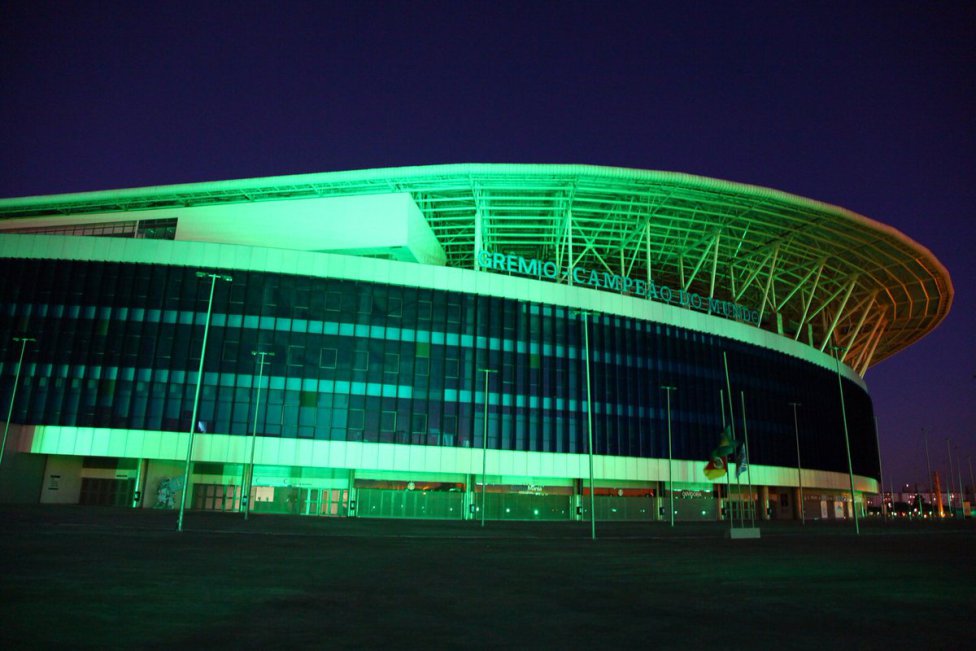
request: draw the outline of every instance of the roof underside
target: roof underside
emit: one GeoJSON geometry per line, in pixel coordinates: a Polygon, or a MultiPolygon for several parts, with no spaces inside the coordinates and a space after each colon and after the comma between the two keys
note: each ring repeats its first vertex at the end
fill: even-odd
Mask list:
{"type": "Polygon", "coordinates": [[[0,200],[0,219],[144,210],[229,203],[402,192],[410,193],[444,248],[449,266],[474,269],[478,248],[558,262],[563,269],[577,266],[645,280],[745,305],[761,312],[762,326],[825,350],[840,347],[846,362],[860,372],[913,343],[934,328],[948,313],[954,293],[948,272],[928,250],[892,228],[843,209],[773,190],[681,174],[577,165],[511,165],[469,164],[355,171],[0,200]]]}

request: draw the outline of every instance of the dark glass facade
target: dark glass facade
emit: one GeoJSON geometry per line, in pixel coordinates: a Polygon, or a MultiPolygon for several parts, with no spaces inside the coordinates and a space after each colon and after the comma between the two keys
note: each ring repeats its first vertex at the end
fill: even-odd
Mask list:
{"type": "MultiPolygon", "coordinates": [[[[198,420],[201,431],[242,435],[251,433],[257,372],[253,350],[275,352],[265,370],[258,434],[264,436],[470,447],[482,446],[484,368],[497,370],[489,382],[489,448],[579,454],[588,449],[583,319],[563,307],[455,292],[279,274],[221,270],[234,280],[216,283],[198,420]]],[[[0,341],[4,347],[0,395],[10,396],[19,347],[10,338],[26,333],[39,341],[27,354],[13,422],[36,424],[177,431],[189,430],[210,285],[190,268],[157,265],[8,259],[0,262],[0,341]]],[[[727,355],[737,433],[743,433],[741,392],[745,401],[751,461],[759,465],[796,466],[792,402],[799,402],[799,435],[803,467],[847,473],[837,373],[783,354],[718,336],[629,318],[595,315],[589,318],[590,369],[596,454],[667,459],[667,416],[663,384],[678,386],[671,404],[674,457],[705,460],[723,427],[722,393],[726,386],[722,352],[727,355]]],[[[843,380],[854,473],[872,477],[879,475],[872,407],[868,394],[853,382],[843,380]]]]}

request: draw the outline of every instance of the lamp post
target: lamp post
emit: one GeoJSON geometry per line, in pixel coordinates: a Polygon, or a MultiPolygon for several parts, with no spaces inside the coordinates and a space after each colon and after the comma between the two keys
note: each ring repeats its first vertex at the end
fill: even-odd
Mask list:
{"type": "MultiPolygon", "coordinates": [[[[883,470],[882,457],[880,449],[880,445],[878,421],[877,417],[875,416],[874,421],[875,425],[876,447],[878,453],[880,494],[881,498],[881,509],[883,522],[887,523],[888,513],[885,504],[883,486],[883,470]]],[[[892,506],[894,503],[894,493],[892,490],[892,506]]]]}
{"type": "Polygon", "coordinates": [[[189,479],[194,436],[198,411],[200,393],[202,385],[205,358],[216,280],[220,280],[228,282],[232,282],[232,276],[226,275],[197,271],[196,278],[210,278],[211,282],[206,319],[200,357],[189,435],[183,485],[181,496],[178,523],[178,531],[182,533],[185,508],[186,495],[189,489],[189,479]]]}
{"type": "Polygon", "coordinates": [[[961,459],[959,456],[959,451],[957,446],[956,450],[957,454],[957,459],[956,468],[959,493],[959,502],[961,517],[964,520],[966,516],[965,507],[966,494],[962,479],[961,466],[961,459]]]}
{"type": "Polygon", "coordinates": [[[0,441],[0,465],[2,465],[2,461],[11,420],[14,404],[19,382],[26,345],[30,342],[36,342],[36,339],[31,337],[14,337],[13,341],[21,344],[21,348],[16,372],[7,414],[2,441],[0,441]]]}
{"type": "Polygon", "coordinates": [[[497,373],[497,370],[484,368],[479,370],[484,373],[484,396],[483,400],[484,406],[483,429],[483,452],[481,502],[481,527],[485,527],[486,509],[486,462],[488,427],[488,406],[489,400],[488,385],[489,375],[493,373],[497,373]]]}
{"type": "Polygon", "coordinates": [[[949,513],[950,511],[950,517],[954,517],[954,512],[952,504],[952,495],[951,495],[954,478],[952,477],[953,471],[952,459],[950,445],[950,439],[946,438],[948,471],[947,476],[946,485],[949,513]]]}
{"type": "Polygon", "coordinates": [[[929,512],[934,518],[934,512],[935,498],[933,492],[933,476],[931,466],[927,437],[924,428],[922,428],[923,440],[924,440],[928,475],[927,478],[927,484],[929,488],[929,492],[930,507],[929,512]]]}
{"type": "Polygon", "coordinates": [[[271,356],[275,356],[275,352],[261,351],[252,351],[251,355],[255,357],[259,370],[257,385],[257,393],[255,403],[255,409],[251,440],[249,465],[248,466],[244,507],[244,520],[248,519],[253,481],[254,458],[256,443],[256,435],[260,405],[260,398],[263,376],[263,367],[267,362],[266,357],[271,356]]]}
{"type": "Polygon", "coordinates": [[[789,404],[793,409],[795,437],[796,442],[797,460],[798,483],[799,491],[799,512],[801,521],[801,525],[805,525],[805,513],[803,497],[802,474],[801,460],[798,433],[798,427],[797,408],[803,404],[796,402],[790,402],[789,404]]]}
{"type": "Polygon", "coordinates": [[[856,535],[859,535],[859,524],[855,498],[855,492],[851,457],[849,441],[849,435],[846,414],[846,410],[840,366],[840,353],[843,349],[839,346],[832,346],[831,348],[835,354],[835,360],[841,408],[847,458],[851,491],[851,508],[855,525],[856,535]]]}
{"type": "Polygon", "coordinates": [[[671,392],[677,390],[677,386],[663,385],[659,388],[667,392],[667,413],[668,435],[668,470],[670,526],[674,527],[674,502],[673,485],[672,462],[672,438],[671,415],[671,392]]]}
{"type": "Polygon", "coordinates": [[[590,495],[591,538],[596,539],[595,514],[595,504],[593,458],[592,407],[589,350],[589,336],[588,317],[592,312],[583,310],[574,312],[575,315],[583,316],[585,373],[586,381],[588,437],[589,475],[590,495]]]}
{"type": "Polygon", "coordinates": [[[974,481],[973,469],[972,464],[972,455],[967,457],[971,479],[971,484],[970,489],[971,489],[970,493],[974,496],[974,500],[976,500],[976,481],[974,481]]]}

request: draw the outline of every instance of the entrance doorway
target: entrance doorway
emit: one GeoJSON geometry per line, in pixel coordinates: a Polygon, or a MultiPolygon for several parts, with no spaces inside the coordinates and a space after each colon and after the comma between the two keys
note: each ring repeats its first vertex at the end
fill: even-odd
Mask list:
{"type": "Polygon", "coordinates": [[[299,489],[298,502],[298,512],[302,515],[334,517],[347,517],[348,511],[349,489],[299,489]]]}
{"type": "Polygon", "coordinates": [[[86,477],[82,479],[79,500],[79,504],[84,505],[111,506],[130,507],[132,502],[135,486],[135,479],[107,479],[86,477]]]}

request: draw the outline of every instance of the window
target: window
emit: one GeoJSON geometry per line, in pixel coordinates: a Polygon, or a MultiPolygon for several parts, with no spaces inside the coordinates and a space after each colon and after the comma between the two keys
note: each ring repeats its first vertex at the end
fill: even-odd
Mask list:
{"type": "Polygon", "coordinates": [[[393,374],[397,374],[399,370],[400,355],[396,353],[385,353],[384,358],[384,373],[393,374]]]}
{"type": "Polygon", "coordinates": [[[457,416],[445,415],[443,419],[443,430],[444,434],[453,435],[457,433],[457,416]]]}
{"type": "Polygon", "coordinates": [[[239,347],[239,342],[235,341],[225,341],[223,345],[221,360],[225,362],[237,362],[237,354],[239,347]]]}
{"type": "Polygon", "coordinates": [[[358,313],[360,314],[367,315],[371,313],[372,307],[372,296],[367,292],[363,292],[359,297],[358,313]]]}
{"type": "Polygon", "coordinates": [[[456,303],[447,303],[447,323],[460,323],[461,317],[461,311],[460,304],[456,303]]]}
{"type": "Polygon", "coordinates": [[[349,409],[347,424],[349,430],[362,430],[365,426],[365,411],[362,409],[349,409]]]}
{"type": "Polygon", "coordinates": [[[445,359],[445,377],[450,378],[459,378],[459,359],[449,357],[445,359]]]}
{"type": "Polygon", "coordinates": [[[381,413],[380,426],[380,431],[386,433],[391,433],[395,431],[396,427],[396,423],[397,411],[384,411],[381,413]]]}
{"type": "Polygon", "coordinates": [[[427,429],[427,414],[413,414],[411,421],[411,432],[414,434],[425,434],[427,429]]]}
{"type": "Polygon", "coordinates": [[[304,366],[304,346],[289,346],[288,349],[287,362],[288,366],[297,367],[304,366]]]}
{"type": "Polygon", "coordinates": [[[428,300],[419,300],[417,305],[418,319],[421,320],[430,320],[432,317],[432,302],[428,300]]]}
{"type": "Polygon", "coordinates": [[[399,318],[402,316],[402,299],[397,297],[390,297],[388,302],[389,308],[388,317],[399,318]]]}
{"type": "Polygon", "coordinates": [[[369,356],[367,351],[354,351],[353,364],[353,370],[362,371],[368,370],[368,362],[369,356]]]}
{"type": "Polygon", "coordinates": [[[342,300],[342,296],[340,292],[330,291],[326,295],[326,310],[329,311],[337,312],[341,310],[342,300]]]}
{"type": "Polygon", "coordinates": [[[319,361],[320,368],[332,369],[336,368],[337,362],[337,349],[333,348],[322,348],[320,352],[320,363],[319,361]]]}

